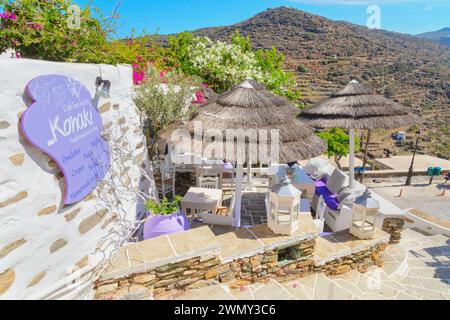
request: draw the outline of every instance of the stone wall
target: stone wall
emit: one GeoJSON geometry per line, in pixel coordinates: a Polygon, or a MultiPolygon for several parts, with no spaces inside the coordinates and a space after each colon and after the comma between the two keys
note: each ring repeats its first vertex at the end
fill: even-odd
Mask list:
{"type": "Polygon", "coordinates": [[[391,236],[391,243],[394,244],[399,243],[401,239],[401,232],[403,231],[405,224],[405,222],[404,218],[386,218],[383,223],[382,230],[390,234],[391,236]]]}
{"type": "Polygon", "coordinates": [[[234,260],[230,262],[223,263],[217,254],[198,257],[172,264],[168,264],[146,272],[132,275],[126,277],[99,282],[96,284],[97,299],[116,299],[125,297],[129,295],[136,295],[141,298],[153,296],[160,298],[174,290],[190,290],[222,283],[228,283],[233,287],[240,287],[270,277],[282,277],[306,275],[311,272],[314,264],[313,256],[314,250],[314,240],[306,240],[287,248],[278,248],[248,257],[234,260]]]}
{"type": "Polygon", "coordinates": [[[0,176],[0,299],[16,299],[37,298],[70,283],[75,270],[90,270],[97,267],[115,248],[125,235],[119,220],[133,221],[144,214],[143,203],[136,198],[136,191],[153,196],[153,185],[151,169],[147,159],[145,141],[140,125],[137,110],[130,97],[132,88],[132,69],[128,66],[117,66],[56,63],[23,59],[0,59],[0,176]],[[77,204],[67,207],[62,204],[65,185],[62,173],[54,161],[26,141],[20,130],[19,121],[29,102],[23,91],[30,80],[44,74],[62,74],[81,81],[95,97],[95,80],[98,75],[112,82],[111,98],[95,100],[104,122],[105,130],[103,136],[107,139],[111,150],[112,166],[104,182],[92,194],[77,204]],[[149,178],[142,178],[143,168],[149,178]],[[117,205],[118,198],[122,202],[117,205]]]}
{"type": "Polygon", "coordinates": [[[334,260],[323,265],[318,265],[314,266],[313,271],[316,272],[323,273],[327,275],[336,275],[343,274],[355,269],[364,274],[370,266],[382,266],[382,261],[381,257],[382,253],[386,248],[388,244],[378,244],[357,253],[342,257],[334,260]]]}
{"type": "Polygon", "coordinates": [[[382,266],[382,252],[388,247],[386,243],[377,244],[355,253],[332,260],[322,265],[315,264],[314,258],[315,240],[306,240],[294,246],[271,250],[246,258],[242,258],[226,263],[222,263],[219,255],[210,255],[194,258],[174,264],[168,264],[146,272],[135,274],[125,277],[103,281],[96,284],[96,299],[122,299],[127,296],[132,299],[150,298],[163,299],[167,296],[173,296],[177,290],[190,290],[226,283],[232,288],[238,288],[270,278],[275,278],[281,282],[288,281],[315,273],[323,273],[330,276],[343,274],[355,269],[365,274],[370,266],[382,266]]]}

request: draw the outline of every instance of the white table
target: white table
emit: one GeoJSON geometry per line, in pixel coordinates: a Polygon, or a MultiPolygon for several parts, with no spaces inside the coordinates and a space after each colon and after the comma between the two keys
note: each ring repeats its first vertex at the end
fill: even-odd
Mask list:
{"type": "Polygon", "coordinates": [[[223,190],[219,189],[209,189],[197,188],[191,187],[184,197],[181,203],[181,207],[183,211],[186,215],[190,215],[192,219],[196,219],[199,213],[208,212],[216,213],[214,212],[222,205],[223,197],[223,190]]]}

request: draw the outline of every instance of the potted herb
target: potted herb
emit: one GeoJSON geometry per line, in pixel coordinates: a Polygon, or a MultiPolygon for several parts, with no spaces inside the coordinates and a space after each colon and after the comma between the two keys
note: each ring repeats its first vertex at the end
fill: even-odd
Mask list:
{"type": "Polygon", "coordinates": [[[179,208],[182,198],[178,195],[171,203],[166,197],[160,202],[150,200],[146,202],[146,209],[149,211],[148,216],[152,217],[144,224],[144,240],[175,233],[186,231],[190,229],[190,225],[188,220],[184,213],[179,208]]]}

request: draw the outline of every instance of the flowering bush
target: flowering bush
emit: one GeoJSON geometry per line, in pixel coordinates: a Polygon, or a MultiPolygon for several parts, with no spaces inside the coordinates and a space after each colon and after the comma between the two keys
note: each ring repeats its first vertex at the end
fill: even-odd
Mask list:
{"type": "Polygon", "coordinates": [[[220,41],[213,42],[207,38],[197,38],[191,47],[190,58],[194,72],[203,78],[218,91],[223,91],[248,77],[252,77],[256,80],[260,81],[263,77],[263,73],[257,66],[257,61],[254,52],[246,52],[238,46],[232,44],[228,44],[220,41]]]}
{"type": "Polygon", "coordinates": [[[184,69],[203,78],[218,91],[225,91],[237,83],[242,81],[246,78],[250,77],[263,84],[270,90],[293,99],[299,98],[298,93],[294,90],[296,84],[291,75],[283,70],[284,62],[284,56],[278,53],[276,49],[252,51],[249,38],[244,38],[238,32],[233,36],[231,44],[219,41],[214,42],[207,38],[193,38],[189,47],[189,59],[190,65],[184,67],[184,69]]]}
{"type": "Polygon", "coordinates": [[[174,122],[180,119],[192,111],[192,103],[199,99],[200,97],[193,98],[196,88],[192,83],[197,83],[195,79],[188,78],[182,74],[176,71],[159,71],[153,65],[149,65],[149,67],[146,71],[145,79],[139,85],[135,87],[135,96],[134,100],[137,106],[142,111],[145,134],[149,142],[150,157],[154,157],[156,154],[155,146],[158,133],[174,122]]]}
{"type": "MultiPolygon", "coordinates": [[[[148,65],[163,72],[159,77],[165,81],[165,70],[201,78],[217,91],[222,92],[250,76],[266,86],[269,90],[294,100],[300,97],[295,89],[296,85],[291,74],[283,71],[284,56],[278,53],[276,49],[252,51],[250,39],[242,36],[237,32],[232,38],[230,44],[223,42],[214,42],[206,38],[197,38],[193,34],[186,32],[168,38],[168,47],[163,47],[156,41],[156,36],[133,37],[122,40],[115,40],[111,37],[114,33],[113,19],[104,19],[98,10],[88,5],[79,12],[80,29],[70,27],[68,12],[72,4],[72,0],[58,0],[46,1],[24,0],[18,1],[0,0],[0,6],[4,11],[0,15],[0,53],[8,49],[16,50],[17,57],[35,58],[56,61],[115,64],[126,63],[133,66],[133,81],[137,86],[145,82],[148,65]]],[[[204,103],[203,91],[195,93],[194,103],[204,103]]]]}
{"type": "Polygon", "coordinates": [[[88,6],[83,9],[80,14],[81,30],[69,29],[67,12],[71,4],[69,0],[38,1],[32,0],[11,1],[5,0],[0,0],[0,5],[4,10],[0,20],[0,53],[10,48],[20,52],[23,56],[31,58],[40,58],[55,61],[73,61],[94,62],[101,59],[105,55],[102,50],[108,43],[105,31],[98,19],[92,17],[92,8],[88,6]]]}
{"type": "Polygon", "coordinates": [[[45,1],[25,0],[12,2],[8,0],[0,0],[0,6],[5,10],[0,16],[0,53],[10,48],[28,58],[35,58],[56,61],[115,64],[119,63],[136,64],[140,65],[139,71],[143,71],[147,62],[154,56],[155,49],[147,44],[152,43],[151,36],[121,40],[113,40],[114,19],[106,19],[102,17],[98,9],[88,5],[81,9],[80,16],[80,29],[70,27],[68,11],[72,4],[71,0],[59,0],[45,1]]]}

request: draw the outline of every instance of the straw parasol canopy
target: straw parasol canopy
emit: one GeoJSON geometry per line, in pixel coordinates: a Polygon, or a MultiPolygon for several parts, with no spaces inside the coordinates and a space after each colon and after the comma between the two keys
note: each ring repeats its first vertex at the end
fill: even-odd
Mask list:
{"type": "Polygon", "coordinates": [[[370,130],[378,128],[391,129],[405,127],[417,123],[419,118],[411,113],[407,108],[380,95],[375,94],[373,90],[362,84],[356,81],[352,81],[343,89],[331,95],[331,97],[310,108],[303,111],[300,116],[300,120],[307,124],[317,128],[334,128],[370,130]]]}
{"type": "MultiPolygon", "coordinates": [[[[326,142],[315,135],[314,131],[299,121],[295,116],[299,114],[299,110],[285,99],[268,92],[265,87],[253,80],[248,79],[221,95],[218,99],[199,108],[184,125],[175,124],[159,136],[166,143],[170,143],[173,131],[177,129],[187,129],[193,137],[195,123],[201,123],[203,132],[212,129],[222,132],[225,142],[227,130],[267,129],[269,134],[272,129],[279,131],[279,161],[284,163],[312,158],[323,154],[326,149],[326,142]]],[[[248,147],[250,159],[257,159],[257,154],[251,154],[254,149],[248,147]]],[[[268,148],[270,152],[270,138],[268,138],[268,148]]]]}
{"type": "Polygon", "coordinates": [[[343,89],[335,93],[329,98],[310,108],[303,111],[300,116],[300,120],[304,123],[319,128],[338,128],[349,129],[349,147],[350,159],[349,164],[350,188],[353,189],[355,185],[355,163],[355,129],[371,130],[378,128],[390,129],[408,126],[419,122],[419,118],[409,112],[409,110],[397,103],[389,100],[382,96],[376,94],[369,88],[353,80],[343,89]]]}

